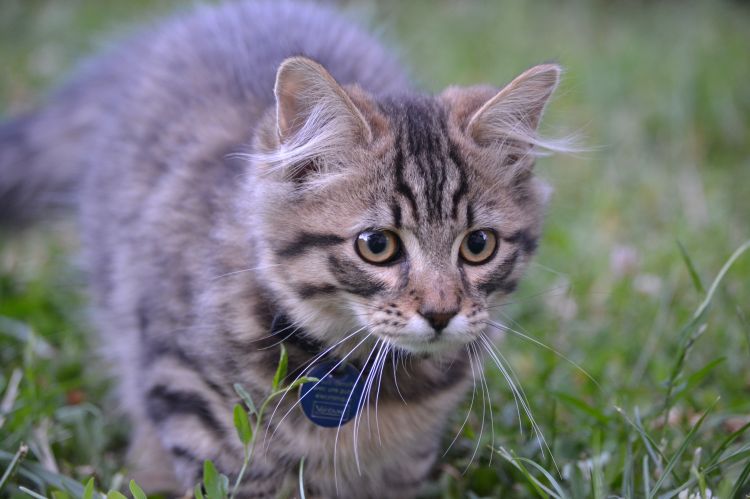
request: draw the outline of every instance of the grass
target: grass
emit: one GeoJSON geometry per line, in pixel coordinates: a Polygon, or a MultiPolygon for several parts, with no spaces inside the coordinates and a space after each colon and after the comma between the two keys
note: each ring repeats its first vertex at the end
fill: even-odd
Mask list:
{"type": "MultiPolygon", "coordinates": [[[[750,253],[738,253],[750,236],[750,113],[750,6],[739,2],[657,2],[590,1],[420,2],[346,3],[353,15],[369,18],[400,51],[423,86],[433,91],[453,83],[504,82],[533,63],[556,57],[568,70],[561,92],[547,116],[548,130],[579,130],[594,151],[579,156],[544,159],[537,168],[555,187],[541,250],[522,287],[498,315],[510,328],[550,347],[548,349],[510,331],[500,349],[517,376],[551,452],[540,447],[525,416],[519,419],[508,385],[489,361],[485,372],[493,406],[494,443],[486,420],[482,434],[482,398],[479,391],[466,426],[440,465],[426,497],[700,497],[745,498],[750,492],[750,253]],[[566,357],[598,381],[594,383],[566,357]]],[[[19,234],[3,234],[0,247],[0,400],[0,476],[14,468],[1,482],[0,495],[24,497],[21,486],[48,496],[53,489],[73,488],[72,496],[84,496],[83,484],[93,475],[99,490],[128,490],[123,457],[128,428],[115,412],[87,323],[82,278],[74,265],[76,241],[71,226],[55,224],[19,234]],[[24,444],[30,448],[23,460],[18,452],[24,444]]],[[[176,2],[6,1],[0,5],[0,60],[10,69],[0,73],[0,108],[10,112],[36,101],[81,56],[97,48],[113,32],[167,11],[176,2]]],[[[469,399],[446,435],[446,448],[464,420],[469,399]]]]}

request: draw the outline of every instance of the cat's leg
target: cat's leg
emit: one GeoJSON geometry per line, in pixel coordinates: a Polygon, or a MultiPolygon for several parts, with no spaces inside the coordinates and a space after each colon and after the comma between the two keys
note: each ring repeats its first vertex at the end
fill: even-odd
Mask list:
{"type": "MultiPolygon", "coordinates": [[[[433,469],[438,456],[438,452],[434,440],[425,439],[424,444],[407,448],[391,449],[382,456],[386,460],[377,462],[365,461],[360,471],[352,465],[339,468],[339,478],[333,477],[324,462],[316,466],[311,462],[308,470],[308,464],[305,465],[305,481],[306,497],[319,499],[328,498],[368,499],[412,499],[417,497],[433,469]]],[[[379,445],[376,441],[371,445],[379,445]]]]}
{"type": "Polygon", "coordinates": [[[182,486],[176,479],[170,456],[166,453],[159,439],[158,431],[144,416],[140,414],[132,418],[133,430],[127,460],[131,474],[130,478],[134,479],[143,489],[152,492],[177,494],[182,492],[182,486]]]}
{"type": "MultiPolygon", "coordinates": [[[[232,485],[242,465],[243,449],[233,424],[232,405],[222,389],[207,379],[197,370],[172,356],[163,356],[154,360],[150,368],[142,373],[142,393],[147,416],[156,430],[162,447],[172,462],[176,477],[185,492],[201,481],[204,461],[211,460],[220,472],[228,476],[232,485]]],[[[236,497],[259,498],[274,497],[281,486],[286,473],[284,467],[272,462],[268,455],[258,452],[244,476],[241,489],[236,497]]]]}
{"type": "Polygon", "coordinates": [[[400,460],[389,462],[381,468],[379,475],[375,480],[371,482],[373,486],[367,497],[387,499],[411,499],[416,497],[426,482],[437,460],[438,453],[434,446],[434,441],[429,441],[429,447],[410,449],[406,450],[400,460]]]}

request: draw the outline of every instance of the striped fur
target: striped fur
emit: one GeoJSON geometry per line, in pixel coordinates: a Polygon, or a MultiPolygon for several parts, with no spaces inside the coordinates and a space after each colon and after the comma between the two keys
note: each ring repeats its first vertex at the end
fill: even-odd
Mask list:
{"type": "Polygon", "coordinates": [[[78,187],[82,233],[102,351],[115,367],[122,405],[134,424],[132,463],[136,477],[148,487],[184,491],[198,481],[202,462],[209,458],[230,477],[240,470],[243,452],[232,427],[233,383],[240,383],[259,401],[269,393],[281,340],[289,349],[290,379],[305,372],[321,353],[356,364],[373,389],[357,421],[335,430],[314,426],[296,407],[296,395],[284,396],[268,422],[240,496],[274,497],[304,457],[309,497],[398,498],[415,496],[436,462],[442,432],[477,372],[466,351],[482,339],[492,305],[515,288],[538,243],[546,188],[532,175],[535,155],[564,146],[537,136],[536,127],[561,72],[555,64],[534,67],[505,87],[450,88],[438,95],[424,95],[410,88],[402,70],[372,38],[325,8],[304,4],[246,2],[203,8],[177,17],[98,59],[49,105],[0,127],[0,205],[28,211],[43,194],[78,187]],[[396,262],[370,265],[355,252],[356,235],[367,229],[389,229],[399,236],[404,250],[396,262]],[[458,258],[462,237],[476,229],[493,229],[500,245],[487,264],[469,265],[458,258]],[[454,313],[443,329],[432,328],[428,315],[454,313]],[[64,134],[67,110],[77,133],[64,134]],[[45,180],[41,172],[53,169],[57,157],[61,168],[45,180]]]}

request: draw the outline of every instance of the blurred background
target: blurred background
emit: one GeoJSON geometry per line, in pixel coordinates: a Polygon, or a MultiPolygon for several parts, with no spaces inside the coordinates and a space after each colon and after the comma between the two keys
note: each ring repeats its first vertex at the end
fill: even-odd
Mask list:
{"type": "MultiPolygon", "coordinates": [[[[549,346],[548,350],[513,333],[500,346],[516,373],[555,459],[533,437],[528,419],[517,415],[511,392],[495,368],[487,366],[493,409],[494,442],[477,394],[469,422],[437,471],[428,497],[604,497],[608,494],[637,497],[680,491],[740,498],[749,492],[750,446],[745,430],[750,422],[750,254],[740,255],[715,289],[710,285],[732,253],[750,238],[750,3],[723,1],[432,1],[338,2],[350,17],[372,28],[401,58],[421,88],[435,92],[451,84],[504,83],[529,66],[553,59],[566,67],[564,81],[544,120],[548,135],[575,133],[589,152],[541,159],[536,170],[555,187],[540,253],[521,288],[497,316],[519,332],[549,346]],[[598,381],[596,385],[561,354],[579,365],[598,381]],[[702,413],[711,411],[692,434],[702,413]]],[[[10,402],[0,405],[0,471],[24,441],[32,447],[19,478],[0,493],[17,494],[15,486],[24,480],[42,490],[51,483],[45,469],[79,480],[94,474],[103,490],[117,486],[125,471],[122,454],[128,429],[116,415],[90,342],[83,277],[75,269],[76,228],[68,221],[0,235],[0,391],[10,402]]],[[[4,117],[39,103],[79,62],[145,22],[149,23],[191,4],[177,1],[1,0],[0,5],[0,112],[4,117]]],[[[468,404],[457,415],[445,447],[464,419],[468,404]]]]}

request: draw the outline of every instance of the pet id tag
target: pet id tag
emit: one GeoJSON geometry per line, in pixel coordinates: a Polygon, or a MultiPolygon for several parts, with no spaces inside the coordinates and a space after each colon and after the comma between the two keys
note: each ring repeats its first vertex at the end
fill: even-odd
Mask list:
{"type": "Polygon", "coordinates": [[[339,361],[329,361],[314,366],[306,375],[317,378],[319,382],[309,382],[301,385],[299,395],[302,408],[306,416],[314,423],[322,427],[335,428],[345,424],[356,416],[362,391],[362,384],[357,383],[360,373],[352,364],[344,363],[334,369],[339,361]]]}

